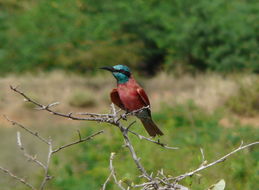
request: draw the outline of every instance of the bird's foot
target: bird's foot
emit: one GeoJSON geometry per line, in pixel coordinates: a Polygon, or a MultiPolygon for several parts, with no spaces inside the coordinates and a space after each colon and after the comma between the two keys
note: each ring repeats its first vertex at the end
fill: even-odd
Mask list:
{"type": "Polygon", "coordinates": [[[127,121],[127,116],[128,115],[124,114],[120,116],[122,117],[121,118],[126,121],[127,121]]]}

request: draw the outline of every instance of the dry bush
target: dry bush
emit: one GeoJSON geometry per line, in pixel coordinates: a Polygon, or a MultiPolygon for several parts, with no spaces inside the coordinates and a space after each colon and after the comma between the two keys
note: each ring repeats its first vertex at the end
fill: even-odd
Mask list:
{"type": "MultiPolygon", "coordinates": [[[[128,150],[140,175],[141,182],[137,184],[133,183],[130,184],[122,182],[116,174],[115,169],[113,164],[115,153],[112,152],[110,158],[110,174],[107,178],[102,187],[102,190],[105,190],[108,182],[112,179],[119,189],[124,190],[134,189],[151,190],[188,190],[189,188],[181,185],[181,181],[186,178],[197,174],[201,171],[224,161],[230,156],[237,152],[252,146],[259,144],[259,141],[244,145],[242,141],[240,146],[223,156],[209,163],[205,158],[203,150],[201,148],[201,157],[202,159],[200,164],[197,168],[177,176],[167,175],[165,174],[163,169],[150,173],[146,170],[136,152],[129,136],[129,133],[136,136],[141,140],[145,140],[160,146],[165,149],[178,149],[175,147],[171,147],[163,143],[159,139],[155,140],[151,138],[143,136],[133,131],[131,128],[135,121],[124,125],[121,121],[131,115],[137,114],[145,109],[149,109],[149,106],[127,113],[120,114],[118,110],[117,111],[112,103],[111,108],[111,112],[106,114],[90,113],[71,113],[73,112],[65,113],[56,111],[52,108],[60,103],[56,102],[44,105],[33,99],[32,99],[16,87],[11,87],[12,90],[23,97],[25,101],[29,102],[35,105],[38,110],[42,110],[58,116],[72,120],[91,121],[103,123],[107,123],[113,126],[121,132],[121,137],[124,141],[124,145],[128,150]]],[[[16,125],[30,134],[36,137],[40,141],[48,146],[48,152],[46,156],[47,157],[45,162],[38,160],[36,156],[28,154],[22,143],[20,132],[17,132],[17,144],[26,158],[43,168],[44,172],[41,184],[37,188],[25,179],[17,176],[6,168],[0,167],[0,170],[9,176],[22,183],[29,188],[34,190],[38,189],[41,190],[45,189],[47,182],[52,179],[52,177],[49,172],[49,167],[52,159],[52,155],[68,147],[90,140],[95,136],[102,133],[102,131],[96,133],[86,138],[82,138],[80,132],[78,134],[78,140],[74,142],[66,144],[57,148],[53,148],[52,139],[50,138],[47,139],[43,137],[38,133],[29,129],[21,124],[6,117],[5,117],[11,124],[16,125]]],[[[224,190],[225,186],[225,181],[223,186],[218,183],[213,187],[221,185],[220,190],[224,190]]]]}

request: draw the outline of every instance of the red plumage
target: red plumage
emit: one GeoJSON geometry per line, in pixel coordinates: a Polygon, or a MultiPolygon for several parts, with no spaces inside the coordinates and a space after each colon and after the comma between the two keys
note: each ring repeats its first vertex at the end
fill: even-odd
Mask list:
{"type": "MultiPolygon", "coordinates": [[[[110,95],[111,99],[112,102],[116,105],[122,109],[130,112],[135,110],[140,109],[146,106],[150,106],[150,103],[148,97],[143,89],[135,80],[132,76],[131,76],[127,82],[122,84],[118,83],[117,88],[113,89],[110,95]]],[[[137,114],[137,116],[142,122],[145,128],[146,129],[150,136],[163,135],[162,131],[161,131],[153,121],[151,117],[151,113],[150,109],[146,109],[141,112],[141,113],[137,114]]]]}

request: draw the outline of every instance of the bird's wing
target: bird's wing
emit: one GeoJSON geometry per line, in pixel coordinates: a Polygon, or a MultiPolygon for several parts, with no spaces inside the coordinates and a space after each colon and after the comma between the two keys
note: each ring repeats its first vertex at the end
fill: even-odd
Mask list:
{"type": "Polygon", "coordinates": [[[143,89],[144,88],[137,88],[137,92],[138,94],[141,98],[141,99],[145,105],[145,106],[149,106],[150,104],[148,97],[143,89]]]}
{"type": "Polygon", "coordinates": [[[124,110],[125,109],[123,104],[120,99],[118,92],[116,88],[115,88],[111,91],[110,95],[111,101],[120,108],[124,110]]]}

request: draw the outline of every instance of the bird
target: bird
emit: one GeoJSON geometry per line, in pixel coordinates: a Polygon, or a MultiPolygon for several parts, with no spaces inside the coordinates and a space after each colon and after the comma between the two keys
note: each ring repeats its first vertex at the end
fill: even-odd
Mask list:
{"type": "Polygon", "coordinates": [[[144,90],[137,82],[132,75],[130,68],[124,65],[116,65],[114,66],[108,66],[99,68],[105,70],[110,71],[117,81],[117,87],[112,90],[110,94],[111,101],[117,106],[126,112],[130,112],[144,108],[144,109],[136,113],[137,118],[139,118],[147,132],[152,137],[163,135],[163,133],[154,122],[152,119],[150,107],[150,102],[148,97],[144,90]]]}

